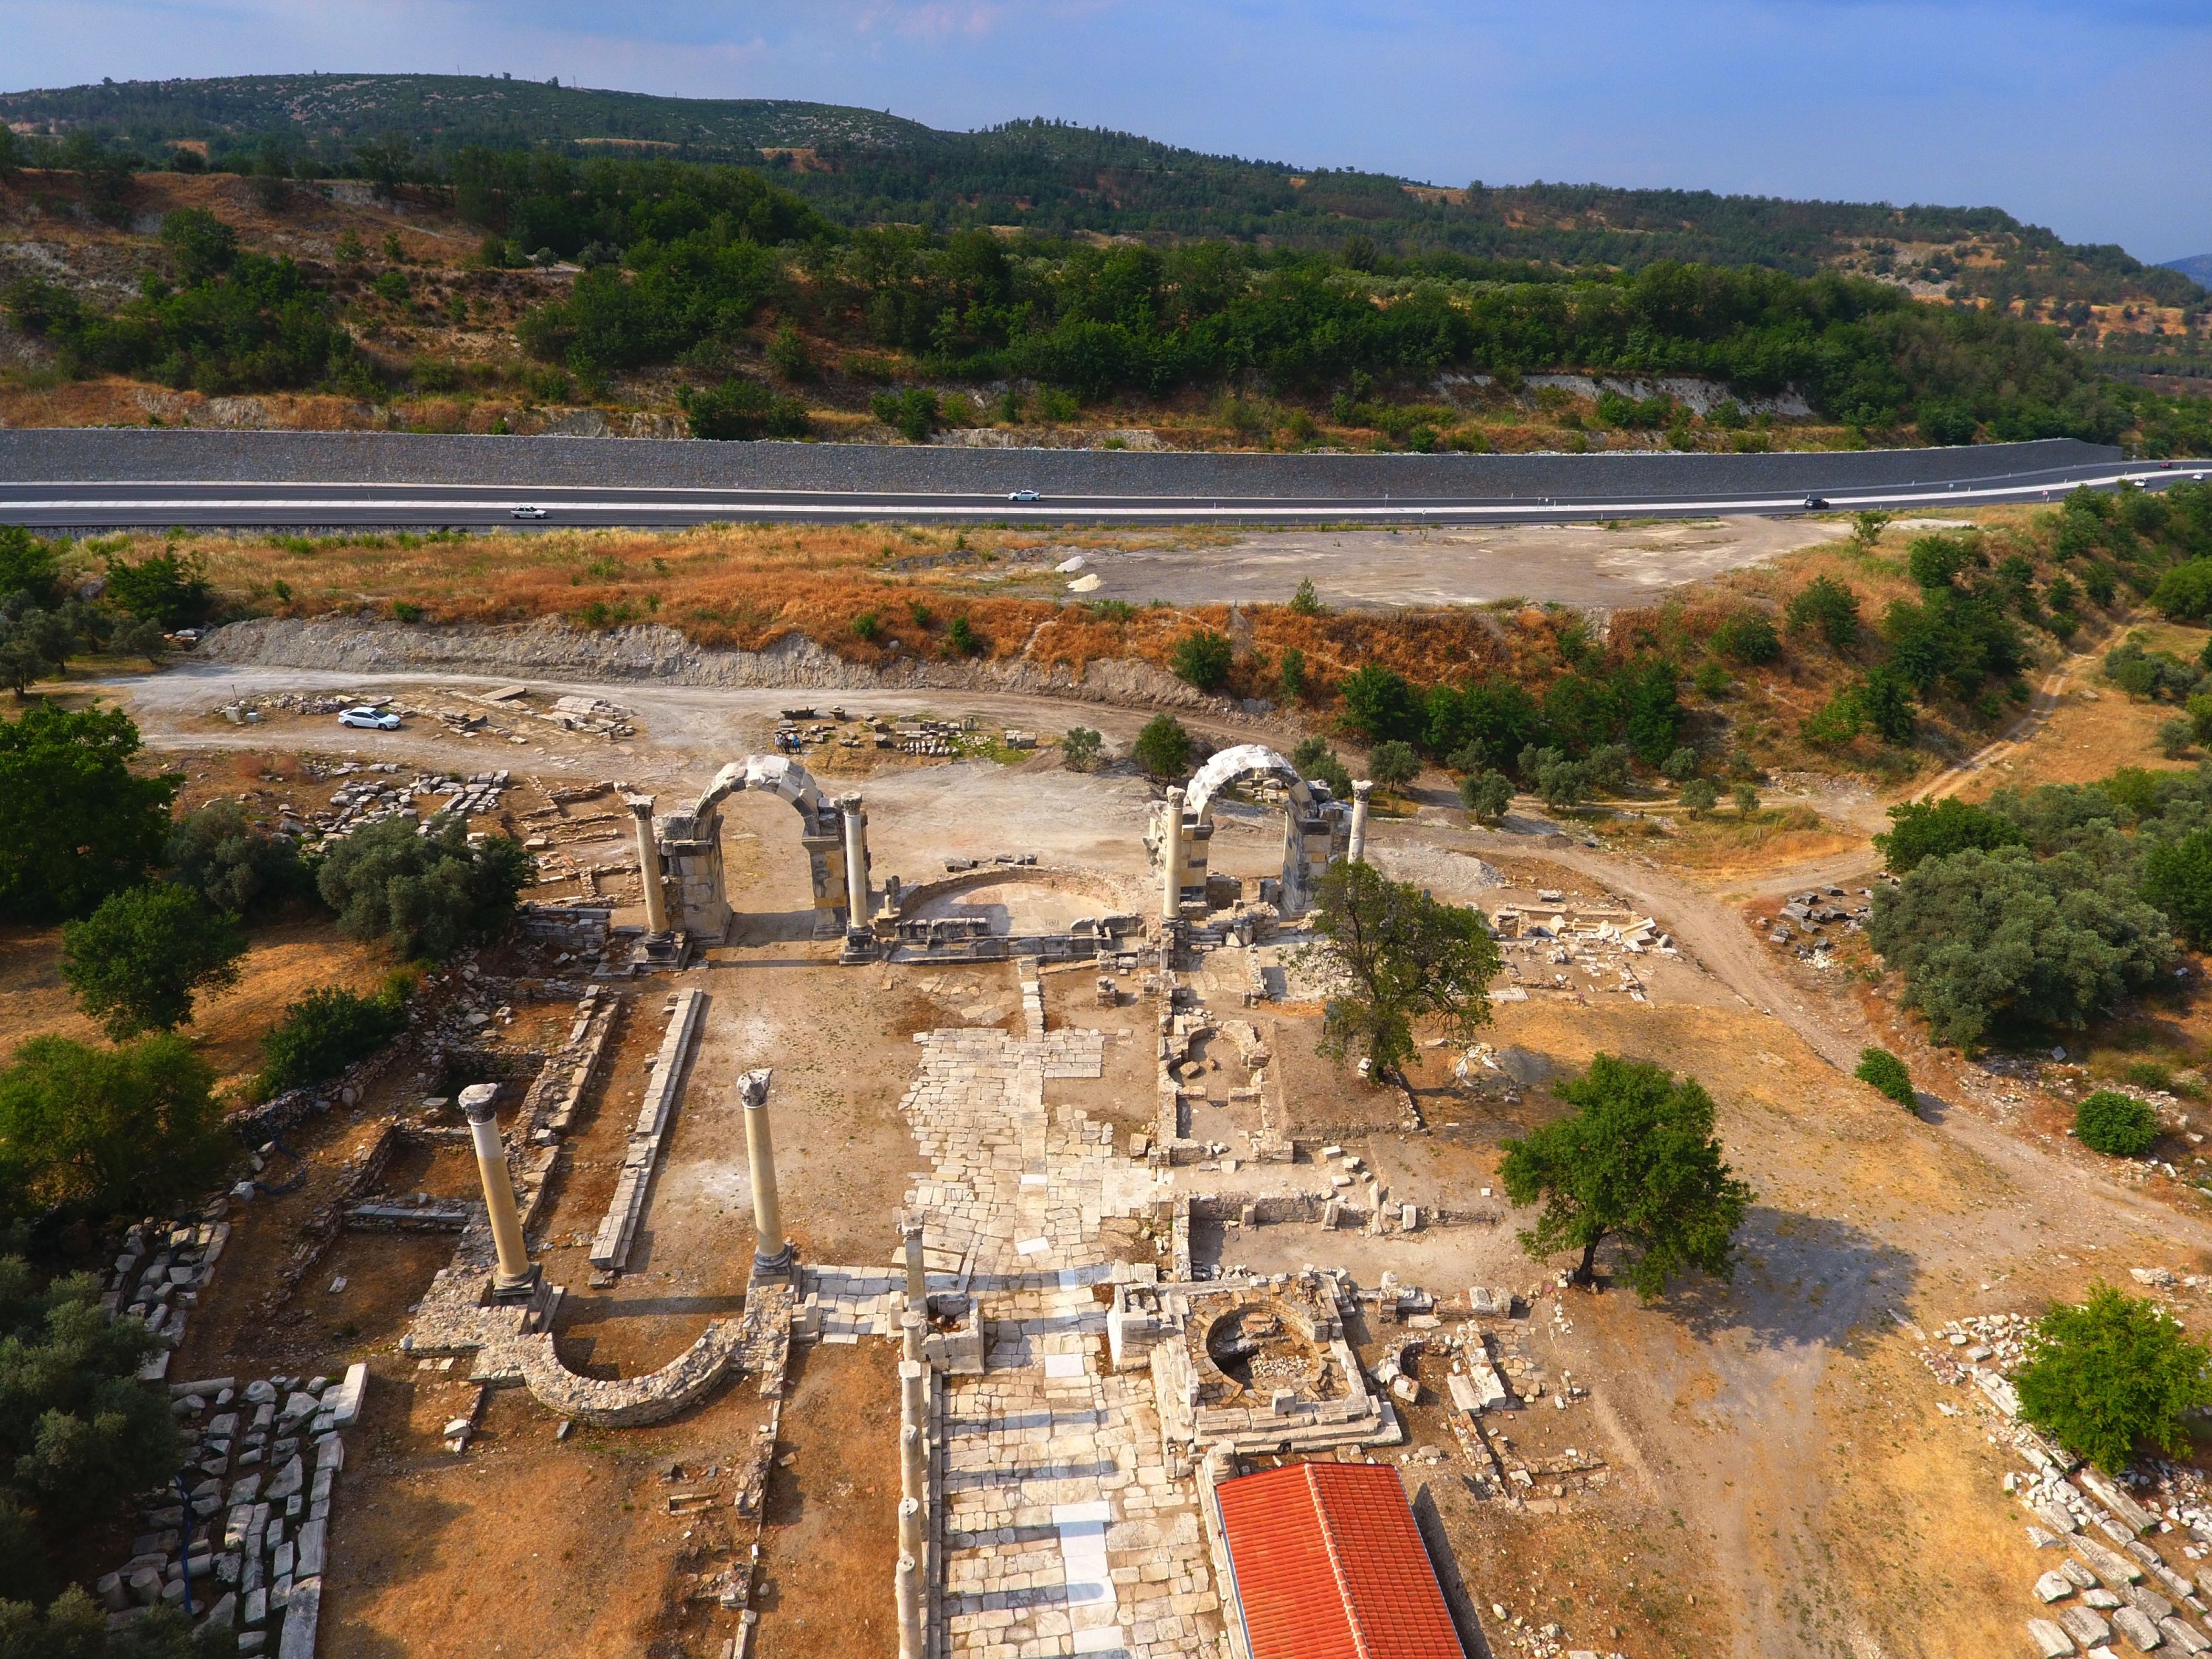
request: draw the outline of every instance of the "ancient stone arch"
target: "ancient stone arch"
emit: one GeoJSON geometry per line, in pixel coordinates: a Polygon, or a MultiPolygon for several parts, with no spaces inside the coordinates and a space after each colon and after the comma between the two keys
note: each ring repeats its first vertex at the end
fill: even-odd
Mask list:
{"type": "MultiPolygon", "coordinates": [[[[1179,832],[1173,840],[1180,872],[1176,886],[1187,896],[1203,897],[1206,881],[1214,799],[1223,790],[1245,779],[1272,777],[1283,786],[1285,828],[1282,873],[1275,902],[1285,915],[1300,914],[1310,906],[1315,885],[1333,857],[1342,856],[1346,836],[1345,806],[1333,800],[1325,783],[1302,779],[1288,759],[1262,744],[1237,745],[1215,753],[1200,769],[1182,795],[1179,832]]],[[[1158,863],[1168,846],[1169,802],[1156,803],[1146,843],[1158,863]]]]}
{"type": "MultiPolygon", "coordinates": [[[[733,916],[725,891],[720,803],[732,793],[749,789],[774,794],[793,805],[800,820],[800,842],[809,860],[815,937],[833,939],[845,933],[849,906],[844,816],[860,816],[859,797],[836,803],[825,799],[806,768],[785,755],[755,755],[725,765],[689,811],[671,815],[661,822],[659,846],[672,924],[702,941],[726,939],[733,916]]],[[[865,880],[865,842],[860,853],[865,880]]]]}

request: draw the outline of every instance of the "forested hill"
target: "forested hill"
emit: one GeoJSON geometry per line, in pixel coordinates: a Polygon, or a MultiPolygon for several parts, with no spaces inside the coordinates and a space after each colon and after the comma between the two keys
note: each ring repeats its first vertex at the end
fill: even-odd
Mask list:
{"type": "Polygon", "coordinates": [[[1036,119],[969,133],[943,132],[879,112],[795,101],[684,100],[473,76],[311,75],[120,83],[0,94],[0,118],[33,139],[82,134],[158,159],[182,142],[204,148],[211,165],[244,169],[272,144],[301,173],[362,171],[364,147],[424,185],[451,180],[462,153],[473,149],[762,163],[826,216],[846,225],[905,222],[941,232],[981,225],[1172,239],[1224,237],[1358,254],[1451,252],[1486,258],[1636,269],[1662,261],[1764,266],[1801,275],[1837,268],[1960,297],[2069,302],[2194,304],[2204,295],[2185,273],[2144,265],[2117,246],[2074,246],[1996,208],[1905,207],[1567,185],[1430,185],[1381,175],[1205,155],[1120,133],[1036,119]]]}

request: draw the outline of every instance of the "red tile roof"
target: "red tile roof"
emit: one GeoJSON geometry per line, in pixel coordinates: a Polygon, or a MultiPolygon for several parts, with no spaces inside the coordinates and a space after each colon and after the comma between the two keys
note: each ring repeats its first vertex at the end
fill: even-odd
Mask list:
{"type": "Polygon", "coordinates": [[[1252,1659],[1466,1659],[1395,1469],[1379,1464],[1310,1462],[1291,1465],[1222,1483],[1217,1490],[1252,1659]]]}

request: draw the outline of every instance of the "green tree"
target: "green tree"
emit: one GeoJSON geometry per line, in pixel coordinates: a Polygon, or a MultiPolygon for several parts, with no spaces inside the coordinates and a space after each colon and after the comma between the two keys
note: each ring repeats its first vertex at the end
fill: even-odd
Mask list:
{"type": "Polygon", "coordinates": [[[1338,689],[1345,702],[1346,723],[1372,742],[1395,740],[1417,741],[1422,737],[1426,721],[1423,703],[1403,676],[1381,665],[1369,661],[1340,681],[1338,689]]]}
{"type": "Polygon", "coordinates": [[[1663,777],[1681,784],[1697,776],[1699,763],[1696,752],[1688,747],[1679,747],[1669,754],[1659,769],[1663,777]]]}
{"type": "Polygon", "coordinates": [[[1733,1276],[1733,1240],[1755,1194],[1729,1170],[1714,1129],[1715,1105],[1701,1085],[1649,1063],[1624,1060],[1600,1052],[1583,1077],[1557,1085],[1554,1092],[1578,1110],[1521,1139],[1504,1141],[1503,1183],[1516,1206],[1544,1205],[1535,1226],[1518,1235],[1524,1250],[1537,1260],[1569,1249],[1583,1252],[1575,1279],[1590,1283],[1599,1246],[1610,1237],[1629,1246],[1626,1277],[1644,1300],[1655,1299],[1679,1275],[1692,1268],[1724,1280],[1733,1276]]]}
{"type": "Polygon", "coordinates": [[[1309,578],[1301,580],[1287,605],[1292,613],[1304,617],[1313,617],[1327,614],[1312,580],[1309,578]]]}
{"type": "Polygon", "coordinates": [[[134,563],[111,558],[106,567],[105,597],[123,611],[171,630],[198,624],[206,620],[213,606],[214,592],[205,578],[204,565],[197,558],[167,550],[134,563]]]}
{"type": "Polygon", "coordinates": [[[1877,1047],[1864,1048],[1854,1076],[1909,1110],[1917,1110],[1917,1097],[1905,1066],[1894,1054],[1877,1047]]]}
{"type": "Polygon", "coordinates": [[[2202,948],[2212,941],[2212,830],[2197,830],[2179,840],[2154,845],[2143,858],[2143,896],[2172,921],[2178,932],[2193,945],[2202,948]]]}
{"type": "Polygon", "coordinates": [[[1158,714],[1141,729],[1131,750],[1132,757],[1148,775],[1158,778],[1179,775],[1188,769],[1191,746],[1189,734],[1171,714],[1158,714]]]}
{"type": "Polygon", "coordinates": [[[52,544],[35,538],[18,526],[0,526],[0,601],[19,599],[24,605],[50,608],[60,603],[59,563],[52,544]]]}
{"type": "Polygon", "coordinates": [[[382,939],[402,957],[441,959],[463,945],[489,937],[507,924],[520,890],[530,881],[533,861],[520,844],[503,836],[489,836],[471,847],[464,823],[450,818],[425,836],[404,819],[393,817],[358,829],[325,854],[317,875],[318,889],[325,902],[338,915],[341,931],[357,939],[382,939]]]}
{"type": "Polygon", "coordinates": [[[1890,513],[1877,511],[1859,511],[1851,515],[1853,542],[1861,553],[1871,553],[1877,545],[1884,531],[1893,516],[1890,513]]]}
{"type": "Polygon", "coordinates": [[[287,836],[269,834],[254,826],[238,803],[221,799],[178,819],[167,839],[161,859],[182,884],[198,892],[216,909],[250,916],[265,916],[312,887],[295,842],[287,836]]]}
{"type": "Polygon", "coordinates": [[[188,208],[169,212],[161,221],[159,234],[181,284],[188,287],[212,281],[233,269],[239,251],[235,230],[202,209],[188,208]]]}
{"type": "Polygon", "coordinates": [[[141,747],[137,729],[119,709],[64,710],[34,706],[13,722],[0,719],[0,918],[45,922],[87,914],[109,894],[139,882],[161,854],[179,777],[136,775],[130,766],[141,747]]]}
{"type": "Polygon", "coordinates": [[[2151,982],[2171,960],[2172,943],[2165,919],[2135,892],[2128,870],[2081,852],[2063,851],[2039,862],[2026,848],[2005,847],[1987,852],[1974,848],[1918,861],[1896,888],[1877,888],[1867,930],[1871,945],[1905,981],[1901,1002],[1924,1013],[1936,1040],[1964,1048],[1977,1044],[1992,1028],[2043,1025],[2082,1026],[2126,993],[2151,982]]]}
{"type": "Polygon", "coordinates": [[[2155,1143],[2160,1130],[2156,1114],[2146,1102],[2114,1090],[2096,1090],[2076,1104],[2075,1136],[2081,1144],[2108,1157],[2142,1158],[2155,1143]]]}
{"type": "Polygon", "coordinates": [[[265,1097],[333,1077],[354,1061],[379,1049],[406,1028],[406,1009],[396,985],[376,995],[365,997],[340,988],[317,988],[286,1007],[280,1020],[261,1039],[264,1059],[259,1082],[265,1097]]]}
{"type": "Polygon", "coordinates": [[[1925,591],[1950,588],[1960,574],[1983,562],[1984,556],[1975,539],[1966,536],[1932,535],[1915,538],[1908,547],[1908,572],[1915,585],[1925,591]]]}
{"type": "Polygon", "coordinates": [[[1379,1072],[1395,1068],[1414,1054],[1414,1022],[1435,1019],[1453,1040],[1466,1041],[1491,1015],[1486,987],[1500,968],[1500,955],[1481,916],[1474,910],[1438,902],[1418,886],[1390,881],[1365,862],[1333,864],[1316,886],[1313,924],[1331,963],[1341,969],[1349,985],[1328,1000],[1319,1052],[1340,1060],[1358,1052],[1379,1072]]]}
{"type": "Polygon", "coordinates": [[[2190,720],[2179,718],[2170,718],[2157,724],[2154,733],[2155,741],[2161,756],[2168,759],[2179,759],[2185,754],[2193,742],[2195,734],[2190,720]]]}
{"type": "Polygon", "coordinates": [[[1394,740],[1377,744],[1370,752],[1369,768],[1374,781],[1386,790],[1395,793],[1415,780],[1420,772],[1420,762],[1413,747],[1405,742],[1394,740]]]}
{"type": "Polygon", "coordinates": [[[1694,818],[1717,809],[1719,798],[1718,787],[1711,779],[1692,778],[1683,786],[1680,797],[1681,803],[1694,818]]]}
{"type": "Polygon", "coordinates": [[[780,326],[769,343],[765,355],[771,369],[779,379],[789,384],[802,384],[815,378],[815,366],[805,339],[793,323],[786,322],[780,326]]]}
{"type": "Polygon", "coordinates": [[[1462,777],[1457,788],[1462,805],[1479,822],[1492,825],[1502,821],[1510,808],[1516,791],[1510,779],[1493,769],[1462,777]]]}
{"type": "Polygon", "coordinates": [[[43,1613],[29,1600],[0,1600],[0,1659],[229,1659],[239,1652],[238,1633],[233,1626],[205,1620],[197,1630],[181,1609],[165,1604],[139,1611],[128,1624],[110,1630],[104,1608],[77,1585],[66,1588],[43,1613]]]}
{"type": "MultiPolygon", "coordinates": [[[[16,1547],[0,1565],[0,1582],[10,1595],[23,1595],[45,1577],[42,1543],[72,1543],[87,1528],[105,1524],[140,1492],[157,1486],[177,1469],[184,1451],[165,1396],[137,1382],[134,1372],[155,1344],[144,1327],[133,1320],[112,1320],[100,1310],[99,1282],[89,1273],[55,1278],[43,1284],[21,1256],[0,1255],[0,1510],[14,1524],[0,1523],[16,1547]]],[[[0,1652],[43,1655],[55,1650],[7,1647],[0,1635],[0,1652]]]]}
{"type": "Polygon", "coordinates": [[[2082,1305],[2056,1304],[2039,1322],[2029,1359],[2013,1377],[2024,1416],[2071,1451],[2112,1474],[2126,1468],[2143,1443],[2157,1444],[2177,1458],[2188,1457],[2194,1445],[2188,1419],[2212,1402],[2212,1354],[2153,1301],[2126,1297],[2109,1285],[2094,1285],[2082,1305]]]}
{"type": "Polygon", "coordinates": [[[1731,798],[1740,817],[1747,819],[1759,806],[1759,798],[1756,787],[1748,782],[1736,784],[1731,793],[1731,798]]]}
{"type": "Polygon", "coordinates": [[[26,1040],[0,1077],[0,1219],[32,1219],[52,1209],[94,1217],[155,1212],[199,1190],[221,1170],[231,1146],[210,1094],[214,1072],[180,1036],[163,1032],[113,1049],[94,1048],[53,1036],[26,1040]]]}
{"type": "Polygon", "coordinates": [[[1295,646],[1284,648],[1279,668],[1279,686],[1282,700],[1286,702],[1296,702],[1303,700],[1309,690],[1306,658],[1304,651],[1295,646]]]}
{"type": "Polygon", "coordinates": [[[1322,782],[1327,786],[1333,799],[1348,802],[1352,797],[1352,778],[1340,758],[1325,739],[1316,735],[1300,739],[1290,757],[1293,767],[1301,778],[1322,782]]]}
{"type": "Polygon", "coordinates": [[[1073,726],[1064,734],[1061,744],[1063,763],[1070,769],[1087,773],[1096,769],[1104,753],[1103,735],[1094,729],[1073,726]]]}
{"type": "Polygon", "coordinates": [[[1226,636],[1212,630],[1201,629],[1182,637],[1176,645],[1170,657],[1170,668],[1177,677],[1203,692],[1211,694],[1220,690],[1229,681],[1233,659],[1232,647],[1226,636]]]}
{"type": "Polygon", "coordinates": [[[988,648],[988,641],[975,626],[969,616],[963,613],[954,617],[947,628],[946,642],[949,653],[963,656],[979,656],[988,648]]]}
{"type": "Polygon", "coordinates": [[[1833,650],[1844,651],[1856,645],[1860,629],[1858,597],[1847,586],[1825,575],[1816,578],[1792,598],[1785,610],[1785,624],[1791,632],[1816,632],[1833,650]]]}
{"type": "Polygon", "coordinates": [[[100,1023],[112,1039],[122,1042],[149,1030],[167,1030],[191,1021],[196,993],[233,985],[246,943],[232,915],[215,911],[193,888],[157,882],[112,894],[86,919],[64,924],[60,974],[87,1014],[100,1023]]]}
{"type": "Polygon", "coordinates": [[[1894,875],[1905,876],[1925,859],[1943,858],[1971,848],[1984,851],[2024,842],[2025,837],[2010,821],[1988,810],[1950,797],[1934,802],[1911,800],[1889,808],[1891,830],[1874,836],[1875,845],[1883,853],[1887,869],[1894,875]]]}

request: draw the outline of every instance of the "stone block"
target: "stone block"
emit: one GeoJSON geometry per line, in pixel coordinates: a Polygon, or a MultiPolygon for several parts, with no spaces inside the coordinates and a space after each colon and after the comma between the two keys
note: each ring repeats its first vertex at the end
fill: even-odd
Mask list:
{"type": "Polygon", "coordinates": [[[284,1617],[278,1650],[278,1659],[313,1659],[319,1611],[320,1580],[308,1577],[293,1584],[286,1599],[284,1617]]]}
{"type": "Polygon", "coordinates": [[[2131,1606],[2124,1606],[2112,1610],[2111,1621],[2137,1650],[2148,1652],[2161,1644],[2164,1638],[2155,1624],[2140,1610],[2131,1606]]]}
{"type": "Polygon", "coordinates": [[[2040,1659],[2069,1659],[2075,1652],[2075,1644],[2067,1632],[2056,1623],[2049,1620],[2037,1619],[2027,1621],[2027,1632],[2040,1659]]]}
{"type": "Polygon", "coordinates": [[[2068,1634],[2086,1648],[2108,1643],[2112,1637],[2112,1628],[2100,1614],[2088,1607],[2077,1606],[2063,1609],[2058,1615],[2058,1623],[2068,1634]]]}

